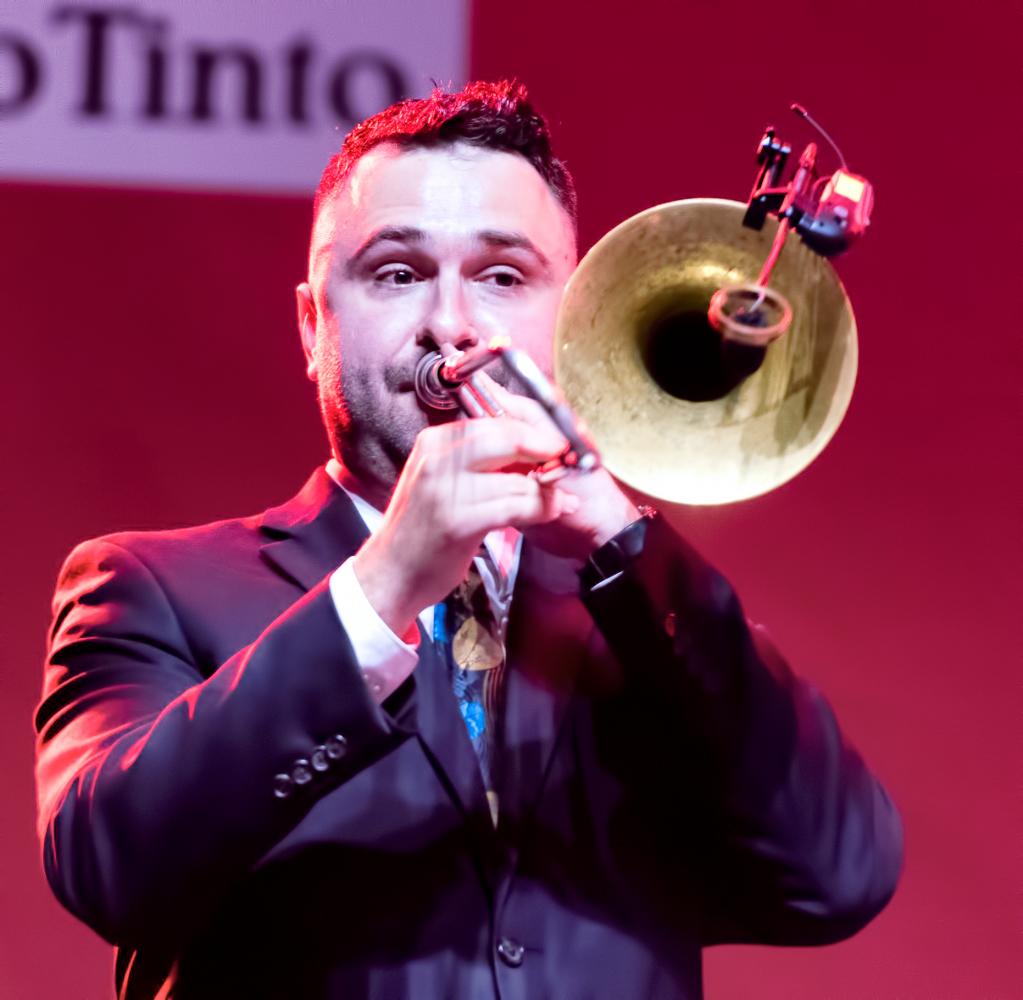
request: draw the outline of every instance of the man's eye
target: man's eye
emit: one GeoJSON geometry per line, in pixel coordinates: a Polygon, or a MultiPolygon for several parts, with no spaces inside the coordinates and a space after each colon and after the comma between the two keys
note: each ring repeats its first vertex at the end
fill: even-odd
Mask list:
{"type": "Polygon", "coordinates": [[[485,282],[503,288],[511,288],[522,284],[523,280],[516,272],[503,271],[493,271],[485,273],[482,277],[485,282]]]}
{"type": "Polygon", "coordinates": [[[416,273],[407,268],[396,268],[389,270],[380,272],[375,276],[375,280],[379,283],[394,285],[412,285],[417,279],[416,273]]]}

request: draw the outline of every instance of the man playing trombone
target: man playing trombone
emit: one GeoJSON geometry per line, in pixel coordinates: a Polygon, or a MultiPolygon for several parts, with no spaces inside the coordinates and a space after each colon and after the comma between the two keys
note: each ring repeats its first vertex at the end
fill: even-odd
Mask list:
{"type": "Polygon", "coordinates": [[[59,583],[43,701],[38,712],[40,821],[47,878],[63,904],[117,947],[120,996],[325,998],[700,997],[700,948],[719,942],[810,944],[838,941],[862,928],[892,896],[901,863],[901,823],[884,790],[843,738],[823,697],[793,675],[761,629],[747,623],[733,589],[656,514],[639,511],[603,469],[551,479],[535,471],[563,453],[566,442],[534,401],[480,375],[504,414],[474,421],[424,407],[414,389],[416,367],[428,352],[452,353],[504,334],[548,371],[560,295],[576,264],[575,191],[522,87],[484,83],[391,107],[356,127],[325,171],[315,200],[308,279],[297,288],[298,324],[309,375],[315,381],[332,454],[293,500],[260,515],[177,531],[118,534],[84,543],[69,556],[59,583]]]}

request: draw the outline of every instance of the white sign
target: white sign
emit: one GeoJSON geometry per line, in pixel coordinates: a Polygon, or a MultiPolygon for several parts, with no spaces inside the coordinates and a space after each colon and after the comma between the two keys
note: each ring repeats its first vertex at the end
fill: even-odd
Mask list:
{"type": "Polygon", "coordinates": [[[0,178],[163,186],[311,192],[326,161],[353,124],[401,97],[426,95],[434,84],[461,87],[467,71],[468,0],[38,0],[0,0],[0,178]]]}

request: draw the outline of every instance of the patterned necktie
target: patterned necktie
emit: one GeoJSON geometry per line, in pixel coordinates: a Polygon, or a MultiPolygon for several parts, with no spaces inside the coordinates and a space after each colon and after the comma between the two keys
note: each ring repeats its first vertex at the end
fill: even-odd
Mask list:
{"type": "Polygon", "coordinates": [[[505,656],[498,629],[478,567],[474,560],[465,579],[434,611],[434,634],[444,650],[451,676],[454,693],[471,742],[478,758],[493,822],[497,826],[498,804],[495,782],[497,758],[500,743],[501,691],[505,670],[505,656]]]}

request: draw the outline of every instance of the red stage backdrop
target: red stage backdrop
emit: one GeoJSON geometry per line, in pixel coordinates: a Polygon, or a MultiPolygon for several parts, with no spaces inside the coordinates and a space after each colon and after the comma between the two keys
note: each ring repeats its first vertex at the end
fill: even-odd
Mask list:
{"type": "MultiPolygon", "coordinates": [[[[1019,603],[1018,192],[1006,135],[1017,126],[1005,95],[1016,91],[1018,23],[1010,25],[1009,5],[814,4],[798,0],[777,9],[744,0],[694,0],[605,6],[567,0],[558,4],[475,5],[468,71],[474,76],[517,75],[530,86],[579,182],[584,245],[638,209],[689,195],[745,198],[754,172],[752,149],[771,119],[796,139],[812,137],[785,109],[798,99],[835,132],[852,166],[877,185],[875,226],[839,268],[856,309],[861,339],[860,381],[846,422],[822,458],[800,478],[763,499],[726,508],[669,511],[670,516],[737,584],[752,617],[766,623],[796,668],[826,690],[850,736],[885,779],[907,821],[907,865],[901,889],[884,915],[851,942],[818,950],[718,949],[707,953],[707,996],[713,1000],[1005,1000],[1020,996],[1019,603]]],[[[327,452],[294,330],[291,287],[303,277],[310,198],[39,184],[22,168],[20,180],[0,183],[0,315],[8,357],[3,369],[4,566],[0,738],[3,766],[0,996],[17,1000],[100,1000],[111,995],[110,949],[58,907],[43,882],[34,830],[31,728],[52,584],[63,555],[81,538],[117,529],[175,526],[255,511],[289,496],[327,452]]],[[[26,85],[24,59],[8,41],[0,53],[0,106],[26,85]]],[[[10,152],[18,111],[0,119],[0,166],[10,152]]],[[[71,166],[46,175],[74,176],[75,147],[54,152],[71,166]]]]}

